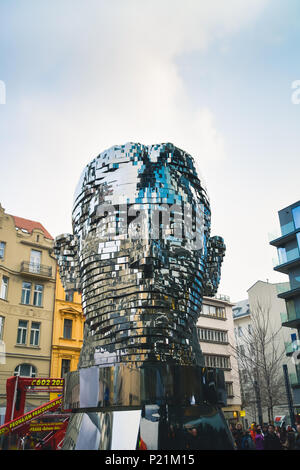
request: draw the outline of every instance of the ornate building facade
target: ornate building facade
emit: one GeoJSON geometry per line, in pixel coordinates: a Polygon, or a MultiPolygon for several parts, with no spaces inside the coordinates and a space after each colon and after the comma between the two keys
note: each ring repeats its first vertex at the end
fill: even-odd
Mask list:
{"type": "MultiPolygon", "coordinates": [[[[45,228],[38,222],[7,214],[0,204],[0,339],[1,343],[0,372],[0,407],[1,421],[4,417],[6,404],[6,379],[14,375],[37,377],[49,377],[50,369],[53,315],[56,271],[56,261],[52,254],[53,238],[45,228]]],[[[27,409],[32,409],[47,401],[48,395],[38,397],[28,394],[27,401],[27,409]]]]}
{"type": "MultiPolygon", "coordinates": [[[[51,356],[51,377],[62,377],[65,373],[76,370],[83,341],[83,336],[84,318],[81,305],[81,295],[76,292],[65,292],[58,272],[57,271],[56,282],[55,299],[53,323],[52,351],[51,356]]],[[[56,396],[51,394],[52,399],[56,396]]]]}

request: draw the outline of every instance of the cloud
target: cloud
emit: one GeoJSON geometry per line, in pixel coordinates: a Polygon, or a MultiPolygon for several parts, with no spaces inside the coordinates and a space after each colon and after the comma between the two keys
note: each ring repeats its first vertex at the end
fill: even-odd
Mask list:
{"type": "Polygon", "coordinates": [[[15,181],[21,183],[25,178],[28,183],[23,199],[15,203],[15,211],[24,216],[24,207],[36,205],[31,217],[42,218],[54,235],[69,228],[70,220],[67,215],[71,209],[73,191],[83,167],[89,160],[111,145],[134,141],[146,144],[169,141],[195,155],[201,169],[210,162],[227,157],[224,138],[216,126],[214,112],[193,101],[176,65],[177,57],[195,51],[204,51],[215,41],[236,33],[256,18],[268,0],[234,0],[205,2],[197,0],[150,0],[87,0],[61,0],[38,3],[27,0],[26,5],[14,0],[7,12],[7,27],[4,31],[12,60],[12,75],[23,78],[15,79],[13,88],[7,82],[7,89],[14,89],[16,96],[7,107],[6,126],[9,130],[3,144],[10,155],[7,165],[7,185],[13,183],[10,162],[15,164],[14,175],[15,181]]]}

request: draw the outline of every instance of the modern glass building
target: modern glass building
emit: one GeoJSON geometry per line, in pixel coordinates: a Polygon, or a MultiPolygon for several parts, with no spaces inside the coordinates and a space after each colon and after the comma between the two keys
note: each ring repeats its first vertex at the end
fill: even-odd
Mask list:
{"type": "Polygon", "coordinates": [[[279,298],[285,299],[287,312],[281,315],[282,325],[289,328],[296,329],[297,333],[291,334],[291,343],[286,347],[287,356],[291,356],[295,364],[296,374],[290,374],[290,381],[293,392],[295,403],[300,403],[300,308],[300,201],[299,201],[283,209],[278,212],[280,224],[281,232],[277,237],[270,242],[271,245],[277,248],[278,258],[273,270],[289,275],[289,282],[282,288],[278,294],[279,298]]]}

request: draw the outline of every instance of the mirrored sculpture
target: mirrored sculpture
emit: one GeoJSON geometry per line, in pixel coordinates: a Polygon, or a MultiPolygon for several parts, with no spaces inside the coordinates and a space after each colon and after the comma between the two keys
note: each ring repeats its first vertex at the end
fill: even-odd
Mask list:
{"type": "Polygon", "coordinates": [[[73,411],[64,444],[65,449],[192,449],[232,448],[232,439],[219,405],[224,404],[225,386],[222,371],[206,370],[195,326],[201,310],[203,295],[212,296],[217,292],[225,246],[222,237],[210,237],[210,205],[206,190],[198,176],[192,156],[170,143],[148,146],[135,143],[129,143],[105,150],[84,169],[75,192],[72,218],[74,234],[65,234],[56,238],[55,251],[64,288],[81,292],[85,319],[84,340],[77,371],[69,373],[66,378],[64,407],[73,411]]]}

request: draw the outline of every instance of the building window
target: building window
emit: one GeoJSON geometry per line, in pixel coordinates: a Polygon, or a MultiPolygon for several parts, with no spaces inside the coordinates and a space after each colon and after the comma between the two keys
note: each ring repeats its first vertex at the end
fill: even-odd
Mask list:
{"type": "Polygon", "coordinates": [[[227,331],[219,330],[213,330],[201,328],[198,328],[198,335],[199,341],[210,341],[220,343],[226,343],[228,342],[227,331]]]}
{"type": "Polygon", "coordinates": [[[245,369],[241,371],[241,375],[242,383],[246,384],[247,382],[248,384],[248,376],[247,369],[246,371],[245,369]]]}
{"type": "Polygon", "coordinates": [[[14,372],[14,376],[15,376],[34,377],[36,377],[36,368],[33,366],[29,364],[21,364],[16,367],[14,372]]]}
{"type": "Polygon", "coordinates": [[[248,324],[248,332],[251,336],[252,332],[252,325],[250,324],[248,324]]]}
{"type": "Polygon", "coordinates": [[[4,325],[5,317],[1,316],[0,317],[0,340],[4,339],[3,338],[4,330],[4,325]]]}
{"type": "Polygon", "coordinates": [[[294,221],[295,229],[298,229],[300,226],[300,206],[298,206],[292,209],[292,213],[294,221]]]}
{"type": "Polygon", "coordinates": [[[242,335],[242,327],[239,326],[238,329],[238,336],[241,337],[242,335]]]}
{"type": "Polygon", "coordinates": [[[213,316],[213,317],[225,319],[226,317],[225,307],[218,307],[211,305],[203,304],[202,309],[202,314],[205,315],[213,316]]]}
{"type": "Polygon", "coordinates": [[[63,337],[66,339],[71,339],[72,337],[72,320],[68,319],[64,319],[64,324],[63,337]]]}
{"type": "Polygon", "coordinates": [[[233,389],[233,383],[231,382],[226,382],[225,385],[226,387],[227,397],[232,397],[234,396],[233,389]]]}
{"type": "Polygon", "coordinates": [[[297,236],[298,249],[300,252],[300,233],[298,232],[296,236],[297,236]]]}
{"type": "Polygon", "coordinates": [[[37,273],[41,272],[40,271],[41,261],[41,252],[36,250],[31,250],[30,263],[30,272],[37,273]]]}
{"type": "Polygon", "coordinates": [[[1,287],[0,298],[4,300],[8,299],[7,298],[7,296],[8,286],[9,278],[5,276],[2,277],[1,287]]]}
{"type": "Polygon", "coordinates": [[[1,240],[0,245],[0,259],[4,259],[5,251],[5,244],[6,246],[5,242],[2,242],[1,240]]]}
{"type": "Polygon", "coordinates": [[[69,372],[70,370],[70,363],[71,361],[67,359],[62,359],[61,370],[61,377],[65,376],[63,375],[69,372]]]}
{"type": "Polygon", "coordinates": [[[23,282],[22,286],[22,290],[21,303],[26,305],[30,304],[31,290],[31,283],[27,282],[23,282]]]}
{"type": "Polygon", "coordinates": [[[34,346],[38,346],[39,345],[40,329],[40,323],[34,322],[33,321],[31,325],[30,340],[30,345],[34,346]]]}
{"type": "Polygon", "coordinates": [[[73,299],[74,295],[73,291],[69,291],[65,293],[65,300],[69,302],[73,302],[73,299]]]}
{"type": "Polygon", "coordinates": [[[208,367],[226,369],[230,369],[230,360],[228,356],[208,355],[204,355],[205,361],[205,366],[208,367]]]}
{"type": "Polygon", "coordinates": [[[41,285],[35,285],[34,291],[34,295],[33,302],[34,306],[38,306],[41,307],[42,305],[43,290],[43,286],[41,285]]]}
{"type": "Polygon", "coordinates": [[[19,320],[19,323],[17,337],[17,344],[21,344],[25,345],[26,344],[27,334],[27,330],[28,322],[23,320],[19,320]]]}

